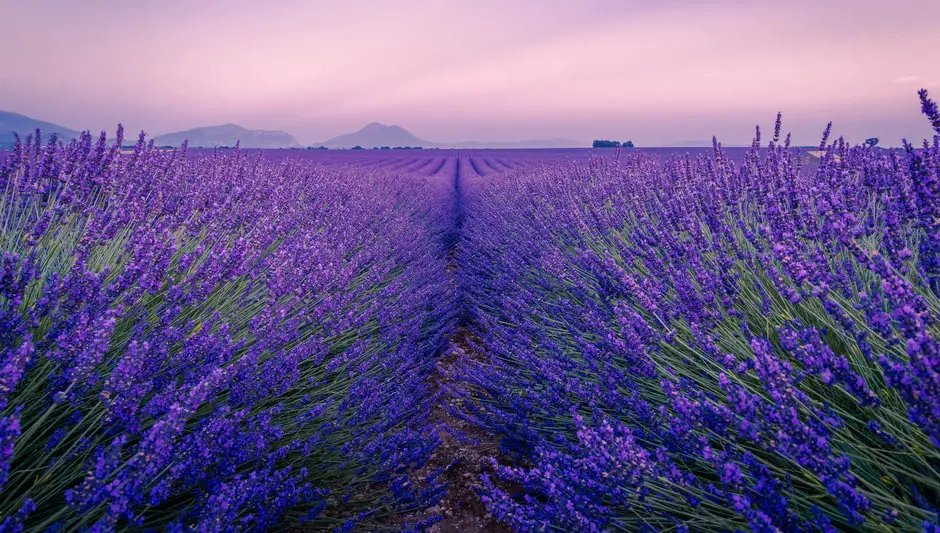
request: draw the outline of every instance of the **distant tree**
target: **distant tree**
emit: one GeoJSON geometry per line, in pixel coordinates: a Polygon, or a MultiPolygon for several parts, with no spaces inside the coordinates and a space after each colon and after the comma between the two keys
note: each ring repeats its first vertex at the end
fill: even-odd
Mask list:
{"type": "Polygon", "coordinates": [[[327,150],[329,149],[325,146],[322,146],[322,145],[316,148],[319,150],[327,150]]]}
{"type": "Polygon", "coordinates": [[[372,150],[377,150],[380,148],[376,146],[374,146],[373,145],[372,150]]]}
{"type": "Polygon", "coordinates": [[[621,146],[625,148],[634,148],[634,144],[633,142],[628,140],[622,143],[621,146]]]}
{"type": "Polygon", "coordinates": [[[601,140],[593,140],[593,148],[601,148],[620,147],[621,145],[619,141],[601,140]]]}
{"type": "Polygon", "coordinates": [[[388,146],[381,146],[380,149],[383,150],[388,150],[391,148],[388,146]]]}
{"type": "Polygon", "coordinates": [[[363,147],[359,145],[355,145],[357,146],[352,147],[352,150],[363,150],[363,147]]]}
{"type": "Polygon", "coordinates": [[[870,147],[875,147],[879,143],[879,139],[877,137],[874,137],[866,139],[865,144],[869,146],[870,147]]]}

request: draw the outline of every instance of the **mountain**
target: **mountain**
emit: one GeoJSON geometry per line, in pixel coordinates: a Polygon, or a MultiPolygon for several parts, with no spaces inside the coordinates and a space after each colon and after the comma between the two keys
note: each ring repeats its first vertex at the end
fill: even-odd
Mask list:
{"type": "Polygon", "coordinates": [[[331,148],[351,148],[357,146],[368,148],[386,146],[392,147],[401,146],[432,148],[437,146],[436,144],[419,138],[397,125],[390,126],[375,122],[368,124],[357,132],[336,136],[322,143],[315,143],[314,146],[321,145],[331,148]]]}
{"type": "Polygon", "coordinates": [[[157,136],[153,139],[157,146],[178,146],[187,140],[190,147],[212,147],[234,146],[238,142],[242,148],[291,148],[300,146],[294,137],[286,132],[278,130],[250,130],[234,124],[225,124],[225,125],[196,128],[157,136]]]}
{"type": "Polygon", "coordinates": [[[321,145],[330,148],[351,148],[357,146],[367,148],[387,146],[392,147],[400,146],[434,148],[485,149],[487,148],[502,149],[561,148],[586,147],[586,143],[569,139],[556,138],[540,140],[510,141],[505,142],[493,141],[433,142],[419,138],[398,125],[389,125],[373,122],[356,132],[334,137],[322,143],[314,143],[313,146],[321,145]]]}
{"type": "MultiPolygon", "coordinates": [[[[394,147],[449,148],[468,149],[519,149],[588,147],[587,143],[575,140],[558,138],[516,141],[471,141],[439,143],[421,139],[399,126],[372,122],[356,132],[337,136],[322,143],[314,143],[313,146],[325,146],[329,148],[351,148],[357,146],[367,148],[387,146],[394,147]]],[[[227,124],[218,126],[202,127],[155,136],[154,141],[157,146],[179,146],[186,140],[190,147],[203,147],[207,148],[233,146],[239,141],[242,148],[294,148],[300,146],[294,137],[286,132],[278,130],[251,130],[235,124],[227,124]]],[[[12,146],[14,141],[13,132],[19,133],[22,138],[39,128],[44,135],[55,133],[60,140],[67,141],[79,136],[80,132],[11,112],[0,111],[0,148],[12,146]]]]}
{"type": "Polygon", "coordinates": [[[56,135],[59,140],[68,141],[79,136],[80,132],[51,123],[39,120],[16,113],[0,110],[0,148],[13,146],[15,140],[14,133],[19,134],[21,138],[25,140],[26,136],[34,132],[38,128],[43,136],[56,135]]]}

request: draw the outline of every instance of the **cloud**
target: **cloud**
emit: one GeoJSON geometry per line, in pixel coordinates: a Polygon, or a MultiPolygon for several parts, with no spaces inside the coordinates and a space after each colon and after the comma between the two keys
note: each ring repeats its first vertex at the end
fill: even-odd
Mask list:
{"type": "Polygon", "coordinates": [[[919,76],[901,76],[894,79],[892,83],[912,83],[921,81],[922,78],[919,76]]]}

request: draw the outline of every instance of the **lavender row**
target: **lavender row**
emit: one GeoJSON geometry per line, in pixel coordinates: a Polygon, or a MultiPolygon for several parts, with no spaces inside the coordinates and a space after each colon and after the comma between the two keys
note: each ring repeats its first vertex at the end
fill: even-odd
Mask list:
{"type": "Polygon", "coordinates": [[[750,153],[735,163],[716,142],[712,155],[661,160],[636,151],[559,163],[531,164],[497,179],[485,175],[464,184],[466,211],[460,252],[461,280],[485,361],[466,363],[466,417],[501,437],[504,458],[484,480],[487,509],[518,531],[754,530],[758,531],[937,530],[940,501],[940,260],[940,114],[924,92],[922,104],[939,135],[922,147],[890,152],[823,139],[821,161],[811,166],[780,137],[780,120],[771,142],[762,148],[759,130],[750,153]]]}
{"type": "Polygon", "coordinates": [[[435,480],[414,477],[439,441],[427,418],[432,397],[425,380],[454,321],[454,289],[446,276],[442,243],[451,223],[452,185],[422,174],[312,161],[273,161],[239,151],[206,153],[159,150],[141,140],[131,152],[86,135],[68,145],[27,140],[6,156],[0,177],[0,530],[111,530],[132,527],[176,531],[260,530],[293,524],[316,528],[369,528],[438,501],[442,488],[435,480]]]}

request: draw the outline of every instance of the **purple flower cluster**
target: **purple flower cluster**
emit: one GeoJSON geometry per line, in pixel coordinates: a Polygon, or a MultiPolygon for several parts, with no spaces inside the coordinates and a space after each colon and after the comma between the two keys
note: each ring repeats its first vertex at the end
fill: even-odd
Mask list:
{"type": "Polygon", "coordinates": [[[440,440],[428,417],[432,395],[426,378],[454,323],[455,290],[447,272],[444,240],[453,230],[453,180],[426,167],[456,163],[449,157],[398,168],[400,162],[279,160],[241,151],[158,150],[142,137],[132,150],[121,150],[121,131],[116,144],[86,134],[69,144],[40,144],[38,135],[14,146],[0,167],[0,530],[115,530],[130,527],[179,531],[261,530],[293,524],[316,528],[375,527],[374,519],[428,507],[441,497],[440,482],[414,477],[440,440]]]}
{"type": "MultiPolygon", "coordinates": [[[[140,137],[133,150],[86,134],[67,145],[30,136],[0,161],[0,530],[94,530],[242,531],[303,527],[341,531],[430,527],[439,517],[413,513],[436,505],[445,489],[439,470],[419,476],[445,431],[429,415],[444,393],[432,389],[434,362],[460,325],[482,358],[468,358],[448,371],[447,393],[465,396],[449,410],[500,438],[501,456],[481,480],[483,501],[493,515],[519,531],[688,531],[937,530],[940,488],[940,135],[918,148],[883,150],[830,140],[827,127],[818,158],[791,147],[778,116],[771,142],[735,154],[715,142],[709,154],[542,152],[321,153],[296,159],[288,152],[161,150],[140,137]]],[[[938,108],[923,90],[921,109],[937,129],[938,108]]]]}
{"type": "MultiPolygon", "coordinates": [[[[488,358],[466,369],[466,417],[503,438],[503,453],[516,460],[483,480],[488,509],[519,531],[712,530],[798,531],[863,529],[933,530],[940,507],[940,270],[939,135],[919,149],[885,150],[830,140],[827,127],[820,159],[781,142],[779,118],[772,142],[762,149],[759,129],[751,151],[734,161],[716,140],[711,155],[672,157],[664,161],[643,152],[560,162],[531,161],[510,173],[467,180],[459,275],[474,328],[488,358]]],[[[936,106],[922,93],[924,112],[936,123],[936,106]]]]}

